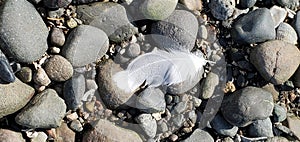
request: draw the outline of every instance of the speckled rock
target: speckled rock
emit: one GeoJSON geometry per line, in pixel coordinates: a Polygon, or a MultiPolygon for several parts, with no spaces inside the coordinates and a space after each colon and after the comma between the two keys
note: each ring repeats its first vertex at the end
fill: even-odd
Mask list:
{"type": "Polygon", "coordinates": [[[296,32],[292,26],[287,23],[284,23],[284,22],[280,24],[279,25],[276,31],[276,38],[274,39],[279,40],[285,41],[292,44],[297,44],[298,37],[296,32]]]}
{"type": "Polygon", "coordinates": [[[64,98],[66,102],[68,109],[72,110],[76,110],[80,105],[81,104],[81,100],[85,92],[86,86],[85,81],[85,77],[81,74],[74,74],[73,77],[64,83],[63,94],[64,94],[64,98]]]}
{"type": "Polygon", "coordinates": [[[226,20],[233,14],[235,6],[235,1],[233,0],[211,0],[208,6],[209,6],[210,9],[212,14],[216,19],[221,20],[226,20]]]}
{"type": "Polygon", "coordinates": [[[240,6],[243,8],[250,8],[254,6],[256,2],[256,0],[240,0],[240,6]]]}
{"type": "Polygon", "coordinates": [[[272,94],[262,89],[254,87],[249,86],[247,87],[242,89],[235,92],[227,97],[225,97],[222,104],[221,111],[225,119],[231,124],[235,126],[242,127],[246,126],[252,123],[252,121],[265,119],[269,117],[272,113],[274,105],[273,101],[272,94]]]}
{"type": "Polygon", "coordinates": [[[94,126],[93,129],[85,132],[82,139],[83,142],[92,142],[96,141],[111,142],[119,142],[123,141],[128,142],[142,142],[142,140],[137,133],[131,130],[122,128],[117,126],[113,123],[107,120],[101,119],[99,121],[92,125],[94,126]]]}
{"type": "Polygon", "coordinates": [[[45,70],[47,74],[51,80],[61,82],[61,81],[65,81],[71,78],[73,74],[73,68],[71,64],[68,60],[63,57],[59,55],[53,55],[45,65],[45,70]]]}
{"type": "Polygon", "coordinates": [[[98,28],[102,30],[108,35],[109,39],[115,42],[120,42],[124,40],[129,39],[130,37],[138,32],[137,28],[134,27],[130,22],[130,17],[129,20],[126,11],[124,7],[116,3],[110,2],[96,2],[89,5],[79,5],[77,9],[78,17],[85,22],[84,23],[98,28]]]}
{"type": "Polygon", "coordinates": [[[25,106],[29,101],[34,94],[34,89],[26,84],[22,83],[19,79],[15,79],[17,80],[13,83],[7,84],[0,84],[0,118],[13,113],[19,110],[25,106]]]}
{"type": "Polygon", "coordinates": [[[53,8],[53,9],[65,7],[69,5],[72,1],[73,0],[43,0],[44,7],[45,6],[49,8],[53,8]]]}
{"type": "Polygon", "coordinates": [[[210,123],[213,129],[218,133],[222,135],[233,137],[237,134],[238,129],[239,128],[230,124],[225,120],[221,114],[217,114],[211,122],[212,123],[210,123]]]}
{"type": "Polygon", "coordinates": [[[179,2],[186,6],[189,10],[197,10],[201,11],[202,9],[202,1],[200,0],[179,0],[179,2]]]}
{"type": "Polygon", "coordinates": [[[15,76],[13,71],[9,63],[9,62],[6,57],[2,52],[0,49],[0,73],[1,71],[0,78],[0,82],[6,83],[10,83],[15,81],[15,76]]]}
{"type": "Polygon", "coordinates": [[[100,66],[99,70],[98,79],[99,88],[98,89],[103,101],[106,105],[108,107],[114,109],[121,106],[126,104],[129,105],[128,102],[130,98],[131,98],[133,94],[124,92],[122,89],[118,88],[116,82],[114,82],[112,78],[114,74],[122,70],[123,70],[119,65],[115,63],[111,60],[108,60],[104,65],[100,66]]]}
{"type": "Polygon", "coordinates": [[[249,127],[249,135],[253,137],[272,137],[274,136],[272,128],[273,127],[270,118],[266,118],[268,119],[261,120],[257,120],[252,123],[249,127]]]}
{"type": "Polygon", "coordinates": [[[107,35],[101,30],[92,26],[86,25],[81,25],[72,31],[69,35],[65,44],[65,45],[62,50],[62,54],[74,67],[78,67],[83,66],[90,63],[95,62],[97,58],[99,58],[103,57],[108,49],[108,45],[109,43],[107,35]]]}
{"type": "Polygon", "coordinates": [[[181,50],[187,50],[189,51],[194,47],[198,29],[198,22],[195,16],[191,13],[187,11],[183,10],[175,10],[167,19],[154,23],[152,26],[151,32],[153,40],[157,43],[159,48],[170,50],[174,49],[181,50]]]}
{"type": "Polygon", "coordinates": [[[214,142],[214,140],[212,136],[207,132],[203,130],[199,129],[196,129],[188,138],[182,141],[183,142],[195,142],[200,140],[204,142],[214,142]]]}
{"type": "Polygon", "coordinates": [[[47,44],[48,30],[46,26],[41,17],[33,5],[26,0],[7,0],[3,6],[0,11],[0,42],[2,51],[14,57],[16,61],[30,63],[40,58],[48,48],[47,44]],[[27,29],[25,30],[19,30],[21,29],[27,29]]]}
{"type": "Polygon", "coordinates": [[[147,88],[139,94],[136,98],[136,103],[135,107],[142,111],[147,112],[145,113],[150,113],[161,112],[165,111],[166,105],[165,99],[164,98],[164,94],[160,89],[156,88],[147,88]]]}
{"type": "Polygon", "coordinates": [[[276,34],[275,29],[275,25],[274,23],[269,9],[265,8],[260,8],[253,11],[252,11],[238,19],[234,24],[233,27],[231,34],[232,38],[237,42],[242,44],[245,43],[251,44],[252,43],[263,42],[267,40],[275,39],[276,34]]]}
{"type": "Polygon", "coordinates": [[[0,141],[3,142],[26,142],[26,140],[22,137],[22,133],[20,132],[16,132],[11,130],[5,129],[0,129],[0,141]]]}
{"type": "Polygon", "coordinates": [[[51,81],[47,74],[43,68],[38,68],[35,72],[33,76],[33,80],[37,85],[44,86],[48,86],[51,82],[51,81]]]}
{"type": "Polygon", "coordinates": [[[178,0],[166,0],[162,1],[150,0],[144,0],[142,4],[141,4],[139,8],[140,10],[143,14],[145,18],[153,20],[163,20],[170,16],[175,9],[176,6],[178,2],[178,0]]]}
{"type": "Polygon", "coordinates": [[[23,108],[21,112],[15,117],[15,121],[20,125],[25,126],[29,128],[46,128],[44,129],[54,128],[60,126],[61,123],[66,111],[66,106],[63,99],[61,99],[55,91],[51,89],[48,89],[38,94],[27,104],[25,108],[23,108]]]}
{"type": "Polygon", "coordinates": [[[272,40],[274,41],[270,41],[260,44],[251,50],[250,57],[250,62],[255,66],[258,71],[266,81],[270,81],[272,83],[276,85],[281,84],[288,80],[294,73],[299,65],[300,61],[300,52],[297,48],[297,47],[289,43],[287,43],[283,41],[277,40],[272,40]]]}
{"type": "Polygon", "coordinates": [[[26,83],[31,82],[32,78],[32,70],[28,67],[22,67],[20,71],[16,73],[17,76],[21,81],[26,83]]]}
{"type": "Polygon", "coordinates": [[[62,29],[57,28],[53,28],[50,35],[50,40],[51,44],[55,46],[59,46],[59,47],[64,45],[65,41],[65,36],[62,30],[62,29]]]}
{"type": "Polygon", "coordinates": [[[154,138],[156,134],[157,128],[157,124],[155,119],[153,118],[152,118],[151,114],[143,114],[139,115],[136,119],[137,122],[143,131],[146,135],[146,136],[150,138],[154,138]]]}

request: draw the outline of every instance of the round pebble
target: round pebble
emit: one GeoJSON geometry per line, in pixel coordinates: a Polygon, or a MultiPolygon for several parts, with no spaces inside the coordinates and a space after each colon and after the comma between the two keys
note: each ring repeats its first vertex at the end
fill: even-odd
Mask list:
{"type": "Polygon", "coordinates": [[[141,4],[139,8],[141,12],[142,12],[145,17],[145,18],[153,20],[163,20],[170,16],[175,9],[176,6],[178,2],[178,0],[165,0],[161,1],[151,0],[144,0],[142,4],[141,4]]]}
{"type": "Polygon", "coordinates": [[[50,35],[50,41],[52,45],[57,46],[63,46],[65,42],[65,36],[62,30],[58,28],[53,28],[50,35]]]}
{"type": "Polygon", "coordinates": [[[63,57],[59,55],[53,55],[45,65],[45,70],[51,80],[58,81],[58,82],[65,81],[71,78],[73,74],[73,68],[70,62],[63,57]]]}
{"type": "Polygon", "coordinates": [[[34,74],[33,77],[34,82],[38,85],[43,86],[48,86],[51,82],[50,78],[48,76],[43,68],[38,68],[34,74]]]}
{"type": "Polygon", "coordinates": [[[292,26],[287,23],[284,22],[280,24],[279,25],[276,31],[276,39],[279,40],[285,41],[292,44],[297,44],[298,37],[296,32],[292,26]]]}
{"type": "Polygon", "coordinates": [[[127,50],[126,48],[125,54],[127,57],[132,58],[136,57],[141,53],[140,46],[139,44],[135,43],[130,43],[132,44],[128,45],[127,50]]]}
{"type": "Polygon", "coordinates": [[[23,82],[26,83],[31,82],[32,78],[32,70],[28,67],[22,67],[20,71],[16,74],[19,79],[23,82]]]}

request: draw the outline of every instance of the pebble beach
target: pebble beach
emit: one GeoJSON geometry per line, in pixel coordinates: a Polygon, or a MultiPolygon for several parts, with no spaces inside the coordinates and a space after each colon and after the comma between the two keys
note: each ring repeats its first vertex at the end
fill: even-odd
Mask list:
{"type": "Polygon", "coordinates": [[[299,49],[300,25],[300,4],[298,0],[0,0],[0,142],[255,142],[300,142],[300,53],[299,49]]]}

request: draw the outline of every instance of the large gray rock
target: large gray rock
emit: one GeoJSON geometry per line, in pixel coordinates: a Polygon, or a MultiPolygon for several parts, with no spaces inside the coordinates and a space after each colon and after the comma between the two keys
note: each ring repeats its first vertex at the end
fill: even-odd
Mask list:
{"type": "Polygon", "coordinates": [[[116,3],[110,2],[96,2],[89,5],[79,5],[77,9],[78,17],[84,21],[84,23],[89,25],[94,26],[104,31],[109,37],[109,39],[115,42],[120,42],[126,39],[129,39],[130,37],[138,32],[136,28],[131,24],[129,19],[128,19],[126,11],[124,7],[116,3]]]}
{"type": "Polygon", "coordinates": [[[157,22],[152,25],[151,34],[153,41],[157,43],[159,48],[170,50],[173,49],[189,51],[194,47],[198,29],[198,22],[195,16],[191,13],[187,11],[183,10],[175,10],[169,17],[162,21],[157,22]]]}
{"type": "Polygon", "coordinates": [[[161,112],[165,111],[166,105],[166,103],[164,97],[165,94],[159,89],[157,88],[147,88],[139,94],[136,98],[136,103],[135,107],[142,111],[146,112],[147,113],[152,113],[161,112]]]}
{"type": "Polygon", "coordinates": [[[47,43],[48,30],[45,24],[33,5],[26,0],[7,0],[3,6],[0,10],[0,40],[1,48],[3,52],[8,53],[13,57],[19,62],[23,62],[30,63],[40,58],[48,48],[47,43]]]}
{"type": "Polygon", "coordinates": [[[194,142],[198,141],[209,142],[214,142],[214,140],[212,136],[207,132],[203,130],[199,129],[196,129],[188,138],[182,141],[183,142],[194,142]]]}
{"type": "Polygon", "coordinates": [[[160,1],[154,0],[144,0],[142,4],[140,5],[139,9],[143,14],[145,18],[153,20],[163,20],[170,16],[175,9],[178,2],[178,0],[158,0],[160,1]]]}
{"type": "Polygon", "coordinates": [[[0,129],[0,141],[3,142],[26,142],[26,140],[22,137],[22,133],[20,132],[16,132],[11,130],[5,129],[0,129]]]}
{"type": "Polygon", "coordinates": [[[85,132],[82,139],[83,142],[123,142],[121,141],[128,142],[142,142],[142,140],[137,133],[131,130],[122,128],[117,126],[113,123],[107,120],[101,119],[99,121],[92,125],[94,126],[93,129],[85,132]]]}
{"type": "Polygon", "coordinates": [[[274,41],[270,41],[260,44],[251,50],[250,57],[250,62],[255,66],[258,71],[266,81],[269,81],[275,85],[281,84],[288,80],[295,72],[297,69],[300,63],[300,52],[296,46],[286,42],[278,40],[272,40],[274,41]]]}
{"type": "Polygon", "coordinates": [[[69,35],[65,44],[65,45],[62,50],[62,54],[74,67],[78,67],[83,66],[90,63],[95,62],[97,58],[100,58],[104,56],[108,49],[109,40],[108,39],[107,35],[101,30],[92,26],[86,25],[81,25],[72,31],[69,35]]]}
{"type": "MultiPolygon", "coordinates": [[[[106,106],[112,109],[114,109],[122,106],[123,105],[130,105],[130,98],[131,98],[133,94],[131,93],[127,93],[123,90],[118,87],[116,82],[114,82],[112,77],[118,72],[123,70],[119,65],[115,63],[111,60],[108,60],[104,65],[100,66],[99,70],[98,79],[98,83],[99,87],[98,89],[101,97],[106,106]]],[[[122,79],[123,78],[120,78],[120,82],[122,79]]]]}
{"type": "Polygon", "coordinates": [[[26,84],[22,83],[19,79],[15,79],[17,80],[13,83],[7,84],[0,84],[0,118],[1,118],[7,115],[14,113],[22,108],[29,102],[31,98],[34,94],[34,89],[26,84]]]}
{"type": "Polygon", "coordinates": [[[275,39],[276,34],[275,29],[275,25],[271,14],[269,9],[265,8],[260,8],[250,12],[239,19],[234,23],[231,34],[233,39],[237,42],[243,44],[248,44],[260,42],[263,42],[267,40],[275,39]]]}
{"type": "Polygon", "coordinates": [[[268,118],[272,113],[274,105],[273,101],[272,94],[262,89],[250,86],[237,91],[227,97],[225,97],[222,104],[221,111],[225,119],[231,124],[235,126],[242,127],[244,127],[252,123],[253,121],[258,120],[262,120],[268,118]]]}
{"type": "Polygon", "coordinates": [[[55,91],[56,90],[50,89],[48,89],[36,95],[26,106],[15,118],[15,121],[20,125],[25,126],[29,128],[46,128],[44,129],[54,128],[60,126],[63,118],[65,115],[66,110],[66,106],[63,99],[61,99],[55,91]]]}

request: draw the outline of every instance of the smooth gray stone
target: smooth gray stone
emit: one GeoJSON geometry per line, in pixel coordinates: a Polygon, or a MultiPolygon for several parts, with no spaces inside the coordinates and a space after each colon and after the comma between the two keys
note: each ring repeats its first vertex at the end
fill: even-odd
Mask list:
{"type": "Polygon", "coordinates": [[[169,17],[164,20],[160,21],[157,22],[152,25],[151,33],[152,39],[153,37],[154,42],[158,44],[158,48],[169,50],[180,50],[189,51],[194,47],[198,29],[198,22],[196,17],[191,13],[187,11],[183,10],[175,10],[169,17]]]}
{"type": "Polygon", "coordinates": [[[171,113],[177,115],[178,114],[182,114],[185,110],[187,106],[187,102],[185,101],[181,102],[178,102],[180,103],[176,104],[171,113]]]}
{"type": "Polygon", "coordinates": [[[170,16],[175,9],[178,2],[178,0],[161,0],[157,1],[153,0],[144,0],[142,4],[139,7],[139,9],[146,19],[157,20],[163,20],[170,16]]]}
{"type": "Polygon", "coordinates": [[[214,142],[214,140],[212,136],[207,132],[203,130],[199,129],[196,129],[188,138],[182,141],[183,142],[195,142],[199,141],[208,142],[214,142]]]}
{"type": "Polygon", "coordinates": [[[280,23],[276,31],[276,39],[279,40],[285,41],[292,44],[297,44],[298,37],[296,32],[294,28],[290,25],[287,23],[283,22],[281,23],[280,23]]]}
{"type": "Polygon", "coordinates": [[[15,76],[11,67],[6,57],[2,52],[1,50],[0,53],[0,83],[10,83],[15,81],[15,76]]]}
{"type": "Polygon", "coordinates": [[[50,40],[51,44],[55,46],[59,46],[59,47],[64,45],[65,41],[65,36],[62,29],[57,28],[53,28],[50,34],[50,40]]]}
{"type": "Polygon", "coordinates": [[[174,124],[174,126],[178,127],[176,128],[182,127],[183,123],[185,120],[184,115],[182,114],[177,114],[179,115],[172,116],[172,120],[174,124]]]}
{"type": "Polygon", "coordinates": [[[20,71],[16,73],[17,76],[22,82],[27,83],[32,81],[32,78],[33,74],[31,68],[27,67],[22,67],[20,71]]]}
{"type": "Polygon", "coordinates": [[[80,105],[81,104],[81,100],[85,92],[85,79],[83,75],[81,74],[74,74],[72,78],[65,82],[63,91],[64,97],[65,100],[67,105],[68,109],[72,110],[76,110],[80,105]]]}
{"type": "Polygon", "coordinates": [[[273,131],[272,128],[273,127],[270,118],[266,118],[268,119],[261,120],[257,120],[252,123],[249,127],[249,135],[253,137],[274,137],[273,131]]]}
{"type": "Polygon", "coordinates": [[[235,41],[242,44],[248,44],[260,42],[263,42],[267,40],[275,39],[276,34],[275,29],[275,25],[273,20],[269,9],[265,8],[261,8],[254,10],[243,16],[234,23],[232,30],[231,35],[234,41],[235,41]]]}
{"type": "Polygon", "coordinates": [[[287,109],[283,106],[281,106],[277,104],[274,105],[273,114],[273,120],[276,122],[280,122],[284,121],[287,117],[287,109]]]}
{"type": "Polygon", "coordinates": [[[139,125],[145,133],[149,138],[154,138],[156,134],[157,128],[157,124],[155,119],[153,119],[151,114],[143,114],[139,115],[136,119],[136,120],[139,124],[139,125]]]}
{"type": "Polygon", "coordinates": [[[129,39],[130,37],[138,32],[137,28],[134,27],[130,22],[130,18],[128,18],[125,8],[121,5],[116,3],[110,2],[96,2],[89,5],[79,5],[77,9],[78,17],[83,20],[84,24],[87,24],[98,28],[102,30],[108,35],[109,39],[115,42],[121,42],[121,41],[129,39]]]}
{"type": "Polygon", "coordinates": [[[218,133],[222,135],[233,137],[237,134],[238,128],[238,127],[232,125],[225,120],[221,114],[217,114],[211,122],[212,123],[210,123],[213,129],[218,133]]]}
{"type": "Polygon", "coordinates": [[[57,93],[52,89],[46,89],[46,90],[36,95],[22,110],[15,118],[15,120],[18,124],[26,127],[35,129],[36,128],[44,128],[46,129],[59,127],[61,124],[62,120],[65,115],[66,110],[66,106],[63,99],[59,97],[57,93]]]}
{"type": "Polygon", "coordinates": [[[165,99],[164,98],[164,94],[160,89],[156,88],[147,88],[139,94],[136,98],[136,108],[147,113],[152,113],[161,112],[165,111],[166,105],[165,99]]]}
{"type": "Polygon", "coordinates": [[[40,58],[44,54],[48,47],[47,44],[48,30],[43,20],[33,5],[26,0],[7,0],[4,5],[0,9],[0,46],[3,52],[10,56],[12,56],[16,61],[20,62],[31,63],[40,58]]]}
{"type": "Polygon", "coordinates": [[[16,81],[12,83],[8,84],[0,84],[0,118],[4,117],[5,116],[16,112],[25,106],[30,100],[34,94],[35,91],[34,88],[33,88],[26,84],[21,82],[19,79],[16,79],[16,81]]]}
{"type": "Polygon", "coordinates": [[[97,58],[100,58],[104,56],[108,49],[109,43],[109,41],[107,35],[101,30],[92,26],[86,25],[80,25],[70,33],[64,46],[62,50],[62,55],[75,67],[80,67],[96,61],[97,58]]]}
{"type": "Polygon", "coordinates": [[[244,127],[250,124],[254,121],[256,120],[260,120],[268,118],[272,113],[274,105],[273,100],[272,94],[269,92],[263,89],[255,87],[249,86],[247,87],[236,91],[232,94],[224,98],[223,102],[222,103],[221,111],[225,119],[231,124],[235,126],[242,127],[244,127]]]}
{"type": "Polygon", "coordinates": [[[219,20],[226,20],[233,14],[235,6],[235,1],[233,0],[211,0],[208,6],[209,6],[210,9],[213,16],[214,17],[219,20]]]}

